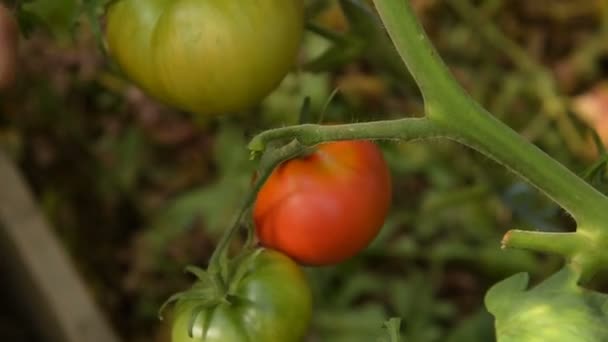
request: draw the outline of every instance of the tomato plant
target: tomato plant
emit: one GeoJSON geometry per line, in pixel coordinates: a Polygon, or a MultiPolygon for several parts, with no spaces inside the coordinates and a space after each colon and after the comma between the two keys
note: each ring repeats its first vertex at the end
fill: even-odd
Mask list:
{"type": "Polygon", "coordinates": [[[254,217],[258,236],[262,244],[283,252],[302,263],[312,265],[322,265],[338,263],[354,255],[369,244],[379,231],[383,223],[391,202],[391,184],[389,170],[377,145],[369,141],[345,141],[322,144],[311,154],[285,162],[276,169],[259,192],[254,210],[254,217]]]}
{"type": "MultiPolygon", "coordinates": [[[[216,304],[210,304],[208,298],[192,298],[186,293],[176,304],[172,329],[172,342],[198,341],[213,342],[217,341],[226,342],[256,341],[275,342],[290,342],[301,341],[305,335],[310,321],[312,309],[312,295],[305,276],[298,266],[288,257],[278,252],[266,249],[256,252],[240,266],[241,275],[231,284],[227,295],[216,304]]],[[[190,291],[190,296],[197,294],[197,285],[190,291]]]]}
{"type": "Polygon", "coordinates": [[[203,115],[208,115],[235,112],[252,107],[275,88],[293,65],[303,32],[303,0],[273,0],[251,1],[222,0],[218,1],[190,0],[119,0],[108,8],[106,35],[109,51],[127,76],[151,95],[178,108],[203,115]]]}
{"type": "Polygon", "coordinates": [[[0,4],[0,90],[10,87],[14,82],[16,77],[17,61],[17,54],[19,38],[18,26],[13,16],[7,8],[0,4]]]}

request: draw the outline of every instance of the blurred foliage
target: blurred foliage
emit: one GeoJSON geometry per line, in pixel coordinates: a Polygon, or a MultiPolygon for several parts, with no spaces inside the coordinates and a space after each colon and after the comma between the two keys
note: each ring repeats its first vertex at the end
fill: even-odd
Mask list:
{"type": "MultiPolygon", "coordinates": [[[[152,100],[128,82],[104,55],[94,32],[101,27],[104,1],[55,0],[22,2],[19,8],[20,22],[30,38],[21,45],[21,76],[17,88],[0,96],[0,145],[18,161],[54,226],[117,329],[129,341],[166,341],[166,325],[156,321],[157,309],[170,293],[184,289],[191,280],[181,272],[185,264],[205,264],[220,233],[228,226],[251,180],[254,167],[245,148],[248,137],[264,129],[297,123],[303,99],[310,96],[310,112],[323,122],[353,122],[422,115],[422,99],[389,43],[368,2],[353,0],[308,0],[310,25],[297,68],[259,107],[241,115],[203,123],[152,100]]],[[[393,173],[394,207],[379,237],[364,253],[339,266],[306,269],[315,292],[315,317],[309,341],[374,341],[387,337],[382,324],[391,317],[401,318],[400,331],[404,341],[492,341],[493,320],[483,307],[483,295],[492,284],[515,273],[527,270],[535,281],[557,269],[561,261],[525,252],[499,249],[502,233],[513,227],[552,231],[573,230],[573,220],[538,192],[486,158],[452,142],[434,141],[422,143],[381,143],[393,173]]],[[[607,6],[604,1],[573,1],[411,0],[437,48],[461,84],[492,113],[573,170],[594,180],[606,178],[606,159],[592,139],[592,128],[601,133],[608,114],[600,102],[606,95],[595,87],[608,77],[607,6]],[[576,106],[581,95],[593,106],[576,106]]]]}

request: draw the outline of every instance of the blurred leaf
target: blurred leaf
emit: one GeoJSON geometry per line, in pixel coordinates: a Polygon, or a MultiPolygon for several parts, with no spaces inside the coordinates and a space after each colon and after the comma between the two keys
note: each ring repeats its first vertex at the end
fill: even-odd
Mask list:
{"type": "Polygon", "coordinates": [[[221,127],[218,134],[215,138],[213,154],[215,160],[220,170],[220,177],[227,178],[231,178],[236,175],[242,176],[244,174],[248,174],[249,179],[253,171],[249,158],[248,153],[245,148],[246,144],[245,134],[242,127],[235,126],[228,122],[224,122],[221,127]]]}
{"type": "Polygon", "coordinates": [[[218,177],[216,181],[209,185],[194,189],[179,196],[175,199],[162,211],[152,219],[147,236],[155,242],[156,248],[162,248],[169,241],[191,227],[197,218],[203,219],[205,229],[213,236],[217,236],[223,229],[227,229],[233,222],[234,216],[241,202],[242,196],[250,184],[254,166],[249,160],[244,137],[242,130],[228,123],[224,123],[215,139],[215,143],[213,152],[218,168],[218,177]]]}
{"type": "Polygon", "coordinates": [[[353,61],[362,55],[365,46],[363,42],[355,37],[346,35],[340,35],[332,32],[322,27],[310,23],[309,28],[321,36],[327,38],[331,41],[332,45],[321,54],[309,61],[303,66],[304,70],[312,72],[319,72],[328,71],[335,69],[353,61]]]}
{"type": "Polygon", "coordinates": [[[439,323],[439,318],[447,315],[451,315],[453,311],[449,303],[442,302],[436,298],[433,286],[433,279],[421,273],[414,273],[408,275],[407,279],[391,279],[388,285],[390,303],[394,308],[394,312],[403,319],[402,332],[407,340],[424,342],[437,340],[442,334],[443,330],[439,323]]]}
{"type": "Polygon", "coordinates": [[[425,169],[433,162],[433,150],[427,144],[413,143],[396,143],[388,146],[384,151],[384,156],[392,171],[401,177],[410,175],[425,169]]]}
{"type": "Polygon", "coordinates": [[[394,241],[394,238],[398,230],[413,220],[412,214],[405,210],[400,210],[389,213],[389,216],[385,219],[385,223],[377,236],[363,253],[370,254],[380,255],[386,252],[387,247],[392,244],[389,242],[394,241]]]}
{"type": "Polygon", "coordinates": [[[80,14],[80,5],[78,0],[57,0],[47,1],[37,0],[23,5],[24,10],[36,16],[36,18],[40,18],[50,28],[54,35],[65,38],[71,34],[80,14]]]}
{"type": "Polygon", "coordinates": [[[477,311],[474,315],[465,319],[459,323],[457,327],[450,333],[445,342],[488,342],[495,341],[495,335],[492,317],[486,310],[482,309],[477,311]]]}
{"type": "Polygon", "coordinates": [[[19,24],[20,29],[25,38],[29,38],[36,28],[45,26],[45,23],[43,19],[35,13],[24,9],[21,5],[16,13],[16,17],[19,24]]]}
{"type": "Polygon", "coordinates": [[[331,91],[328,75],[324,74],[314,74],[303,72],[301,73],[288,75],[283,81],[280,86],[267,97],[262,104],[264,111],[264,121],[272,125],[286,125],[298,123],[301,105],[308,97],[310,100],[308,110],[312,117],[318,115],[321,111],[331,91]]]}
{"type": "Polygon", "coordinates": [[[380,305],[374,304],[359,305],[356,309],[349,309],[342,311],[332,311],[329,309],[322,311],[317,311],[313,319],[313,327],[320,335],[322,341],[343,342],[369,342],[377,339],[379,330],[383,322],[387,320],[386,314],[380,305]]]}
{"type": "Polygon", "coordinates": [[[385,332],[388,336],[387,337],[378,339],[379,342],[398,342],[402,341],[400,336],[400,332],[401,318],[392,318],[385,322],[384,325],[385,332]]]}
{"type": "Polygon", "coordinates": [[[100,170],[100,186],[103,191],[111,194],[117,190],[126,194],[131,194],[135,187],[138,177],[144,166],[144,161],[146,158],[146,146],[144,137],[137,127],[131,127],[119,137],[108,136],[99,143],[97,147],[98,153],[106,160],[105,167],[100,170]]]}
{"type": "Polygon", "coordinates": [[[142,160],[144,156],[144,149],[145,147],[143,137],[138,129],[131,129],[119,143],[116,147],[118,155],[117,158],[117,163],[113,169],[117,176],[118,182],[123,189],[132,189],[135,184],[139,171],[142,165],[142,160]]]}
{"type": "Polygon", "coordinates": [[[381,292],[386,285],[383,280],[373,273],[363,271],[352,275],[342,288],[333,301],[332,300],[334,306],[348,308],[357,302],[355,301],[366,295],[381,292]]]}

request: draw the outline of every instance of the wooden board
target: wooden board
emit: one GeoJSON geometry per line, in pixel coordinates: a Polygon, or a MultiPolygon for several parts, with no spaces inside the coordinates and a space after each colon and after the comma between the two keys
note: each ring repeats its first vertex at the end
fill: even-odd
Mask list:
{"type": "Polygon", "coordinates": [[[95,304],[88,290],[78,274],[65,251],[50,228],[14,163],[0,149],[0,260],[5,266],[1,279],[7,279],[19,292],[19,303],[24,303],[24,309],[45,340],[56,342],[115,342],[120,341],[95,304]]]}

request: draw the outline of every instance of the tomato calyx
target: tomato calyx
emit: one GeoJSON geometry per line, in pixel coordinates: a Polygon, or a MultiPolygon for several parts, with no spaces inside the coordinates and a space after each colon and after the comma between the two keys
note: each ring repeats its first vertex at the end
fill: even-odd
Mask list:
{"type": "Polygon", "coordinates": [[[192,338],[197,317],[205,310],[212,309],[223,303],[229,304],[222,282],[217,275],[195,266],[187,266],[185,271],[194,275],[198,279],[190,289],[173,295],[164,302],[159,310],[159,319],[163,320],[163,311],[170,305],[178,302],[187,301],[192,301],[198,303],[192,310],[188,328],[188,335],[192,338]]]}
{"type": "Polygon", "coordinates": [[[159,310],[159,319],[163,321],[163,313],[168,306],[180,302],[192,302],[198,304],[191,310],[191,314],[188,326],[188,333],[189,337],[193,337],[197,319],[201,313],[207,310],[212,310],[220,305],[229,305],[239,300],[239,296],[235,293],[241,281],[246,275],[250,269],[256,258],[264,249],[245,249],[232,259],[225,263],[221,263],[219,269],[215,267],[211,266],[207,269],[203,269],[199,267],[190,265],[185,268],[185,272],[195,275],[196,281],[189,290],[179,292],[174,294],[165,301],[159,310]]]}

